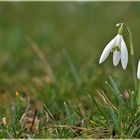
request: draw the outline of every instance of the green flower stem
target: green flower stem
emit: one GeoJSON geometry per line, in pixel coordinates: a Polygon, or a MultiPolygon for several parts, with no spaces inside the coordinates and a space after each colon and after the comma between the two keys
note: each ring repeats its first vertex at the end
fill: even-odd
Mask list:
{"type": "Polygon", "coordinates": [[[123,26],[124,24],[128,32],[129,36],[130,52],[131,58],[132,69],[133,73],[133,79],[134,83],[135,93],[137,90],[137,84],[136,73],[136,69],[135,56],[133,43],[133,39],[132,34],[130,29],[127,25],[123,23],[123,26]]]}
{"type": "Polygon", "coordinates": [[[131,55],[131,61],[132,65],[133,77],[134,85],[135,89],[135,93],[137,90],[137,85],[136,72],[136,68],[135,59],[134,55],[131,55]]]}
{"type": "Polygon", "coordinates": [[[138,91],[137,101],[137,105],[140,105],[140,81],[139,79],[138,91]]]}

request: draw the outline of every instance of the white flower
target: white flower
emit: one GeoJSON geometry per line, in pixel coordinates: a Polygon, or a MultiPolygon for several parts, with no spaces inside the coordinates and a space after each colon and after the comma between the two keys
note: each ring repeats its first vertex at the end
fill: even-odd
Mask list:
{"type": "Polygon", "coordinates": [[[128,51],[122,35],[118,34],[107,44],[107,45],[104,49],[102,53],[100,58],[99,63],[100,64],[104,62],[108,56],[110,52],[113,52],[113,65],[116,66],[117,66],[121,58],[121,63],[124,70],[126,69],[128,62],[128,51]]]}
{"type": "Polygon", "coordinates": [[[137,74],[137,78],[140,79],[140,61],[139,59],[138,65],[137,74]]]}

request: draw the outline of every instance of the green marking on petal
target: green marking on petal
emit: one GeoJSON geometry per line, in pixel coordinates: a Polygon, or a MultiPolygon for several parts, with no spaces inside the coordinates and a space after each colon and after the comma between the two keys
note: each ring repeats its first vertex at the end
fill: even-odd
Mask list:
{"type": "Polygon", "coordinates": [[[111,51],[111,52],[115,52],[116,51],[121,52],[120,48],[118,47],[120,46],[114,46],[111,51]]]}

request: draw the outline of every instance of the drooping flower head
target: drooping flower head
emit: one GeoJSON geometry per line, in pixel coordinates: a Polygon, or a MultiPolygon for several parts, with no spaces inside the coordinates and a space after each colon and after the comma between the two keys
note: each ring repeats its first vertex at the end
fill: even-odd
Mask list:
{"type": "Polygon", "coordinates": [[[113,65],[116,66],[117,66],[120,60],[121,60],[121,63],[124,70],[126,69],[128,62],[128,52],[127,47],[125,43],[122,35],[123,29],[123,27],[121,26],[118,31],[118,34],[107,44],[102,53],[99,61],[99,64],[103,63],[107,58],[109,55],[111,51],[113,54],[113,65]]]}
{"type": "Polygon", "coordinates": [[[140,81],[140,59],[138,63],[137,73],[137,77],[140,81]]]}

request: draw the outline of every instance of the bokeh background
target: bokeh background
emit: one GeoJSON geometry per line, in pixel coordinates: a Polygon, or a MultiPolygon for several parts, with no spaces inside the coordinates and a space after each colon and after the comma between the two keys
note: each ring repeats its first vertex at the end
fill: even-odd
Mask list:
{"type": "MultiPolygon", "coordinates": [[[[112,65],[112,55],[110,55],[106,62],[100,65],[98,63],[101,53],[105,46],[117,33],[116,23],[123,22],[129,25],[133,35],[136,55],[136,61],[140,56],[140,3],[138,2],[84,2],[77,2],[0,2],[0,110],[6,112],[7,107],[11,107],[15,102],[17,92],[23,96],[29,96],[33,100],[33,104],[38,100],[47,104],[51,107],[53,112],[56,110],[61,112],[60,106],[62,105],[65,100],[70,100],[76,102],[82,102],[88,104],[88,89],[92,88],[94,90],[102,89],[105,90],[105,82],[110,75],[116,78],[122,91],[128,88],[133,89],[131,73],[131,68],[130,61],[127,69],[124,72],[120,64],[117,68],[112,65]]],[[[125,39],[127,43],[127,34],[125,34],[125,39]]]]}

